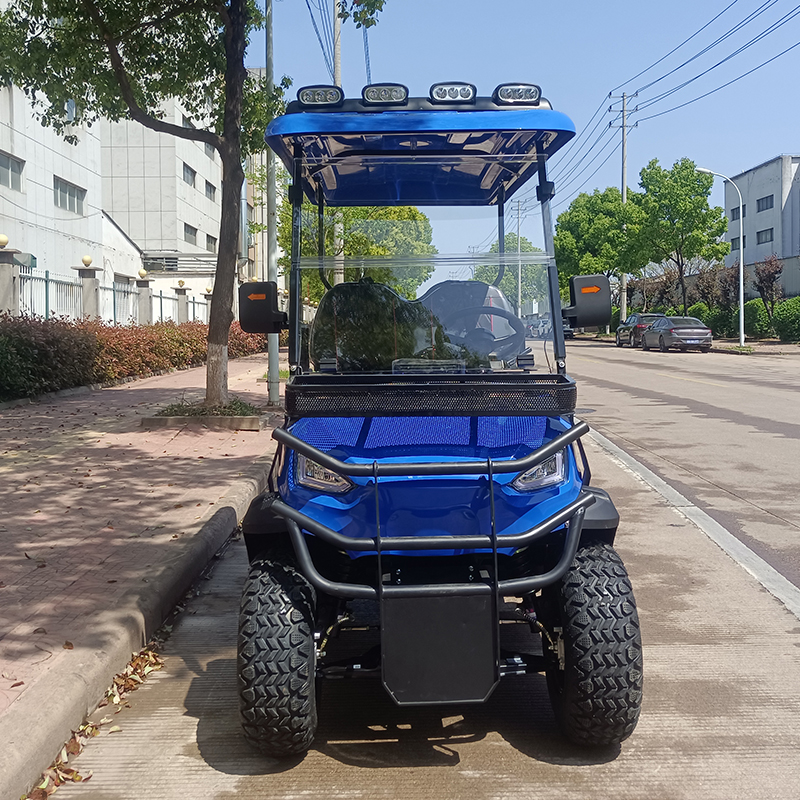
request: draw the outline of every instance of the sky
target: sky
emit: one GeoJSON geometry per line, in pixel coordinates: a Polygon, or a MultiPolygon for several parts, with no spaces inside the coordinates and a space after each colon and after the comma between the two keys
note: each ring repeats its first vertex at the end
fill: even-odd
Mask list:
{"type": "MultiPolygon", "coordinates": [[[[550,178],[555,181],[554,217],[566,209],[577,193],[621,185],[621,136],[619,111],[622,102],[608,96],[639,93],[628,100],[628,131],[627,186],[638,190],[639,171],[653,158],[666,168],[685,156],[700,166],[731,176],[785,153],[800,154],[800,109],[795,86],[800,69],[800,45],[738,81],[684,107],[671,110],[747,73],[800,41],[800,6],[789,0],[673,0],[668,4],[631,0],[568,0],[547,4],[529,0],[508,0],[497,4],[480,0],[389,0],[368,36],[372,82],[391,81],[408,85],[412,96],[427,96],[431,83],[447,80],[471,81],[485,97],[501,82],[536,82],[555,109],[571,117],[580,135],[549,162],[550,178]]],[[[308,10],[309,3],[319,21],[321,7],[333,7],[331,0],[273,0],[274,71],[276,80],[285,75],[292,79],[291,100],[302,85],[332,82],[308,10]]],[[[449,221],[443,212],[424,208],[431,218],[439,252],[486,251],[496,237],[496,212],[479,212],[468,225],[449,221]]],[[[342,35],[342,83],[347,97],[358,97],[367,82],[362,32],[346,21],[342,35]]],[[[541,217],[530,202],[521,209],[521,234],[542,247],[541,217]]],[[[257,33],[248,52],[248,67],[265,65],[265,38],[257,33]]],[[[717,178],[710,200],[715,205],[723,204],[723,181],[717,178]]],[[[516,230],[516,209],[507,207],[507,230],[516,230]]]]}

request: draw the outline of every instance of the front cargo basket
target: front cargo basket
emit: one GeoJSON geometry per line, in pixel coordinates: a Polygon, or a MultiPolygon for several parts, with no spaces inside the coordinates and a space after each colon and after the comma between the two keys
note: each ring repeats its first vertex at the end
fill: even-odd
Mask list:
{"type": "Polygon", "coordinates": [[[512,373],[487,374],[419,375],[358,374],[332,375],[311,374],[295,376],[287,385],[285,400],[289,418],[308,416],[409,416],[454,415],[472,416],[547,415],[553,416],[574,413],[577,395],[575,381],[562,375],[536,375],[512,373]]]}

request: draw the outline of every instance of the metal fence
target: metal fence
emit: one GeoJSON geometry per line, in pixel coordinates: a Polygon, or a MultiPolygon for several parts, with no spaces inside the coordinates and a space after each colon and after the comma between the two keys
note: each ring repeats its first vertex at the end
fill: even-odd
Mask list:
{"type": "Polygon", "coordinates": [[[82,286],[79,278],[63,276],[51,276],[49,271],[45,271],[44,276],[34,275],[28,270],[20,269],[20,309],[23,314],[48,318],[53,316],[77,319],[82,316],[82,286]]]}
{"type": "Polygon", "coordinates": [[[99,308],[99,316],[106,322],[125,324],[135,324],[138,320],[138,290],[128,285],[114,284],[113,288],[100,286],[99,308]]]}
{"type": "Polygon", "coordinates": [[[159,321],[172,320],[177,321],[178,317],[178,298],[164,295],[163,291],[159,291],[158,294],[152,294],[153,310],[153,321],[159,321]]]}
{"type": "Polygon", "coordinates": [[[188,300],[188,320],[208,323],[209,304],[206,300],[197,300],[191,296],[188,300]]]}

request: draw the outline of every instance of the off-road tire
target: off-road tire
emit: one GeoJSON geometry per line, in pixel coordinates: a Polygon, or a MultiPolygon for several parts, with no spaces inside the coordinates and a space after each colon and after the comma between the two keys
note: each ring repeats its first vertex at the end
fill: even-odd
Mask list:
{"type": "Polygon", "coordinates": [[[262,754],[275,758],[283,758],[304,753],[312,743],[317,727],[317,714],[315,690],[315,645],[313,640],[315,597],[314,589],[293,566],[277,557],[266,556],[253,561],[243,592],[240,611],[238,646],[238,676],[241,720],[245,737],[262,754]]]}
{"type": "Polygon", "coordinates": [[[637,724],[641,705],[643,680],[642,649],[638,616],[631,586],[624,564],[610,544],[595,542],[578,550],[572,565],[560,583],[542,592],[542,622],[552,631],[552,626],[563,628],[564,670],[544,637],[543,648],[549,663],[546,673],[549,694],[558,723],[566,737],[576,744],[587,746],[605,746],[617,744],[629,737],[637,724]]]}

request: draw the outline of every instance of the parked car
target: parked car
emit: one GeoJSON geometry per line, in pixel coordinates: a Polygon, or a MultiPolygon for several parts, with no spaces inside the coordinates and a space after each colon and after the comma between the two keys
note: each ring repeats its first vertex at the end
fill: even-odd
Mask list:
{"type": "Polygon", "coordinates": [[[616,333],[616,347],[622,347],[626,342],[632,347],[636,347],[640,346],[642,333],[647,327],[658,319],[666,316],[660,313],[642,313],[638,312],[629,315],[625,321],[618,326],[616,333]]]}
{"type": "MultiPolygon", "coordinates": [[[[543,317],[530,321],[526,323],[526,333],[529,338],[551,338],[552,332],[552,323],[549,316],[543,316],[543,317]]],[[[570,339],[574,338],[574,331],[566,319],[563,319],[562,324],[565,339],[570,339]]]]}
{"type": "Polygon", "coordinates": [[[663,317],[656,320],[644,330],[641,339],[642,349],[647,350],[656,346],[664,353],[672,347],[677,347],[682,350],[697,348],[703,352],[708,352],[712,345],[712,331],[698,319],[690,317],[663,317]]]}

